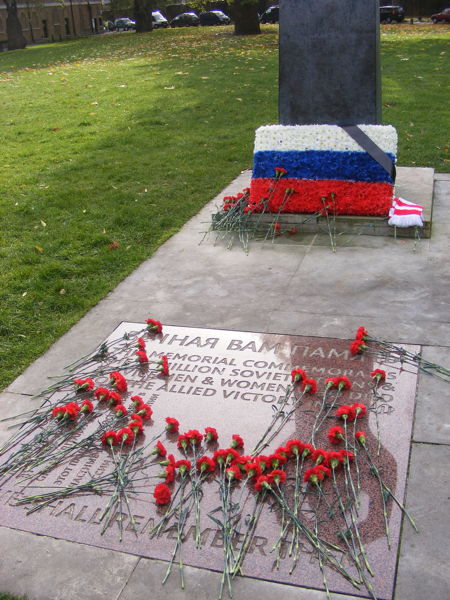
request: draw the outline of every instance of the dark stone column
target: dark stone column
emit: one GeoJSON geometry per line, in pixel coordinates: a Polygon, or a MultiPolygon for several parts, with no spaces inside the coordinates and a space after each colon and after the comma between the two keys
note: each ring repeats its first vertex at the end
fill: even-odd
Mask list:
{"type": "Polygon", "coordinates": [[[379,45],[379,0],[280,0],[280,11],[279,124],[378,124],[381,118],[379,45]]]}

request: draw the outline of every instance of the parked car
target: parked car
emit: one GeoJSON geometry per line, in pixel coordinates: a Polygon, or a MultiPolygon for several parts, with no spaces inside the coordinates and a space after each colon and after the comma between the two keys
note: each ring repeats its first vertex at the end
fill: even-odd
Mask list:
{"type": "Polygon", "coordinates": [[[198,26],[200,23],[199,17],[193,12],[187,12],[177,15],[170,23],[170,27],[179,27],[198,26]]]}
{"type": "Polygon", "coordinates": [[[152,11],[152,25],[154,29],[162,28],[166,28],[169,27],[169,23],[167,19],[164,17],[160,11],[152,11]]]}
{"type": "Polygon", "coordinates": [[[210,11],[203,12],[199,14],[200,24],[201,25],[211,26],[216,25],[227,25],[232,21],[226,14],[219,10],[212,10],[210,11]]]}
{"type": "Polygon", "coordinates": [[[398,23],[403,21],[405,17],[405,11],[403,7],[398,5],[388,5],[384,6],[380,6],[380,23],[390,23],[394,21],[398,23]]]}
{"type": "Polygon", "coordinates": [[[431,15],[431,19],[433,23],[446,22],[450,22],[450,8],[445,8],[442,12],[431,15]]]}
{"type": "Polygon", "coordinates": [[[279,19],[279,6],[270,6],[260,17],[260,22],[263,23],[272,23],[270,24],[278,23],[279,19]]]}
{"type": "Polygon", "coordinates": [[[119,18],[114,21],[114,29],[118,31],[122,30],[127,31],[131,29],[135,29],[136,27],[135,21],[129,18],[125,17],[126,18],[119,18]]]}

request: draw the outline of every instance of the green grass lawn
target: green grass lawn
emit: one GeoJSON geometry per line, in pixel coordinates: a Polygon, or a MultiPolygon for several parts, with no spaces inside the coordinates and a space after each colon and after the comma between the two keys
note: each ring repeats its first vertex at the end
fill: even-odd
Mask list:
{"type": "MultiPolygon", "coordinates": [[[[254,131],[259,125],[277,122],[278,27],[265,25],[261,36],[244,38],[233,37],[231,27],[157,30],[150,34],[117,34],[31,47],[24,50],[0,54],[1,123],[2,149],[0,161],[0,385],[1,390],[63,333],[176,231],[243,169],[251,167],[254,131]]],[[[383,121],[397,126],[400,138],[399,165],[433,166],[437,171],[450,171],[446,115],[448,47],[449,26],[383,26],[383,121]]]]}

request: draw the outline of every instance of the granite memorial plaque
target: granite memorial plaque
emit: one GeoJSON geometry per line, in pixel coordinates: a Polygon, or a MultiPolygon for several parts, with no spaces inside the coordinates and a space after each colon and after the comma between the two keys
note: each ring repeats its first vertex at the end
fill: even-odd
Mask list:
{"type": "MultiPolygon", "coordinates": [[[[243,454],[250,455],[281,406],[287,414],[296,394],[283,406],[291,381],[291,369],[299,367],[318,382],[318,393],[304,395],[283,428],[263,451],[266,456],[291,439],[309,441],[315,417],[321,405],[326,378],[346,375],[352,383],[352,388],[341,392],[336,405],[362,402],[369,407],[366,417],[357,423],[358,429],[364,429],[373,458],[389,487],[402,502],[404,496],[413,418],[417,374],[412,366],[403,368],[393,359],[381,361],[375,354],[351,355],[349,340],[165,326],[160,334],[147,333],[140,323],[123,323],[109,338],[108,343],[115,341],[98,361],[104,373],[95,376],[96,387],[108,385],[110,372],[118,370],[127,378],[128,390],[122,394],[123,404],[129,407],[132,395],[139,395],[154,411],[136,448],[144,448],[145,465],[134,471],[128,493],[105,521],[101,516],[118,487],[112,483],[100,490],[79,488],[83,483],[100,478],[111,471],[119,455],[117,446],[114,454],[94,436],[92,443],[82,446],[81,441],[95,431],[99,420],[109,414],[111,407],[97,408],[100,418],[92,418],[86,434],[75,430],[70,442],[79,441],[81,450],[67,455],[49,470],[41,463],[31,471],[8,472],[0,477],[0,524],[7,527],[168,561],[177,541],[177,528],[170,521],[155,536],[155,528],[168,508],[154,505],[153,488],[163,480],[157,477],[164,469],[155,455],[150,454],[158,438],[177,459],[187,458],[192,461],[202,454],[212,455],[217,448],[230,448],[233,433],[245,439],[243,454]],[[219,441],[185,453],[177,445],[178,435],[165,431],[165,417],[175,417],[180,423],[180,433],[193,429],[217,428],[219,441]],[[134,363],[138,335],[145,339],[148,358],[155,361],[165,354],[170,363],[170,375],[164,378],[147,365],[134,363]],[[48,501],[35,511],[36,503],[17,504],[22,498],[66,488],[66,494],[48,501]],[[387,377],[374,401],[370,373],[375,368],[385,369],[387,377]]],[[[306,538],[299,539],[298,562],[293,570],[289,535],[279,544],[283,515],[267,501],[247,546],[247,554],[242,566],[242,575],[323,590],[323,578],[316,552],[306,538]]],[[[360,495],[361,502],[358,512],[358,529],[375,575],[370,578],[378,598],[392,598],[402,513],[394,501],[387,504],[391,548],[387,547],[379,482],[369,471],[362,456],[359,461],[360,495]]],[[[219,523],[220,497],[216,474],[203,482],[197,541],[193,507],[183,532],[182,556],[185,564],[222,572],[224,539],[219,523]]],[[[245,538],[245,528],[254,509],[257,497],[252,484],[242,481],[233,484],[233,501],[241,505],[241,521],[235,524],[235,545],[245,538]]],[[[362,584],[358,590],[332,568],[325,567],[328,586],[332,591],[370,597],[362,584]]],[[[331,410],[324,427],[318,430],[314,446],[332,449],[326,435],[327,427],[339,424],[331,410]]],[[[330,521],[322,529],[323,539],[332,544],[339,544],[328,509],[322,516],[330,521]]],[[[316,505],[317,496],[304,495],[300,510],[306,519],[316,505]]],[[[294,485],[292,467],[285,485],[285,498],[292,499],[294,485]]],[[[52,398],[62,402],[67,400],[67,391],[57,391],[52,398]]],[[[16,446],[1,457],[0,466],[21,447],[16,446]]],[[[92,392],[76,392],[79,399],[93,398],[92,392]]],[[[57,446],[62,450],[69,447],[69,437],[57,446]]],[[[323,486],[325,496],[332,493],[329,482],[323,486]]],[[[169,484],[175,492],[179,483],[169,484]]],[[[414,352],[418,347],[402,346],[414,352]]],[[[40,446],[34,437],[35,452],[40,446]]],[[[344,551],[341,564],[346,564],[344,551]]]]}
{"type": "Polygon", "coordinates": [[[279,114],[279,123],[285,125],[322,124],[353,125],[358,124],[378,124],[381,118],[379,40],[379,0],[323,0],[316,2],[305,0],[282,0],[280,7],[279,114]]]}

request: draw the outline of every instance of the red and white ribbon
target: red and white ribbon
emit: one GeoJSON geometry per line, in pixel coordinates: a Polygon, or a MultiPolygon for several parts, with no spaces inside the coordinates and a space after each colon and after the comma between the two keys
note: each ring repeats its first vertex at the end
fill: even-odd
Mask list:
{"type": "Polygon", "coordinates": [[[416,226],[423,227],[422,212],[423,214],[424,207],[406,200],[398,197],[394,197],[391,208],[389,212],[389,219],[388,224],[398,227],[407,227],[416,226]]]}

